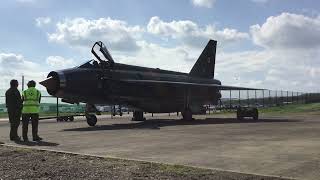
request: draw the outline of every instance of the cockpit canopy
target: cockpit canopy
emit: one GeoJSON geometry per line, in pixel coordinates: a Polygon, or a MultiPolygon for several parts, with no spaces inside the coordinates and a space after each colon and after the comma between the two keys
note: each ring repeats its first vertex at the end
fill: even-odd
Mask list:
{"type": "Polygon", "coordinates": [[[112,67],[114,63],[114,61],[111,55],[105,45],[100,41],[96,42],[95,42],[91,50],[92,54],[95,56],[96,60],[93,59],[93,60],[88,61],[85,63],[77,67],[82,68],[105,68],[112,67]]]}
{"type": "Polygon", "coordinates": [[[100,66],[98,62],[92,59],[93,60],[90,60],[78,66],[78,68],[99,68],[100,66]]]}
{"type": "Polygon", "coordinates": [[[100,63],[103,61],[111,63],[114,63],[114,61],[111,55],[105,45],[100,41],[99,41],[97,42],[93,45],[93,46],[91,51],[96,58],[100,63]]]}

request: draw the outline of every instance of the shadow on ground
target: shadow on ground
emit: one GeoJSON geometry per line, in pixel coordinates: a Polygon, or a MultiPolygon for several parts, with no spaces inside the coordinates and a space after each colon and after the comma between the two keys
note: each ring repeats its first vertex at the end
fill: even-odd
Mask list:
{"type": "Polygon", "coordinates": [[[43,141],[26,141],[28,142],[20,141],[15,141],[16,144],[30,146],[57,146],[60,144],[51,142],[43,141]]]}
{"type": "Polygon", "coordinates": [[[61,131],[89,131],[110,130],[114,130],[135,129],[159,129],[162,127],[170,126],[191,125],[222,124],[243,123],[281,123],[298,122],[301,120],[281,119],[264,119],[254,120],[250,119],[238,120],[234,118],[205,118],[207,119],[203,119],[188,121],[186,121],[178,119],[154,119],[136,123],[135,122],[123,124],[99,125],[92,127],[75,128],[65,129],[61,131]]]}

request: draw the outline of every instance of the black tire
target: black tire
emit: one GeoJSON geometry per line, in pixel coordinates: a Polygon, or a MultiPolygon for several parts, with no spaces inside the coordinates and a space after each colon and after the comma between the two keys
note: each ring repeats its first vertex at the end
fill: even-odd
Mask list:
{"type": "Polygon", "coordinates": [[[143,112],[141,111],[135,111],[134,110],[133,115],[132,121],[144,121],[147,119],[143,117],[143,112]]]}
{"type": "Polygon", "coordinates": [[[86,116],[87,122],[88,125],[91,126],[95,126],[97,122],[97,117],[95,115],[91,114],[90,114],[86,116]]]}
{"type": "Polygon", "coordinates": [[[192,111],[190,109],[186,109],[182,114],[183,118],[183,120],[190,121],[194,120],[193,119],[192,116],[192,111]]]}
{"type": "Polygon", "coordinates": [[[74,116],[70,116],[69,119],[69,121],[73,122],[74,120],[74,116]]]}
{"type": "Polygon", "coordinates": [[[63,119],[66,123],[69,119],[69,117],[68,116],[64,117],[63,118],[63,119]]]}

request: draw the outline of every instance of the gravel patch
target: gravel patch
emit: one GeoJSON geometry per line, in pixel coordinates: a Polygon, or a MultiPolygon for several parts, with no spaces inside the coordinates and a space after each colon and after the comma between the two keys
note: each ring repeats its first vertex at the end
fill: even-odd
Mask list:
{"type": "Polygon", "coordinates": [[[0,146],[0,179],[122,179],[179,179],[183,180],[194,179],[231,180],[279,180],[283,178],[261,176],[231,172],[197,168],[178,165],[169,165],[157,163],[146,162],[127,160],[112,158],[106,158],[81,155],[77,155],[65,153],[35,150],[28,148],[24,148],[0,146]]]}

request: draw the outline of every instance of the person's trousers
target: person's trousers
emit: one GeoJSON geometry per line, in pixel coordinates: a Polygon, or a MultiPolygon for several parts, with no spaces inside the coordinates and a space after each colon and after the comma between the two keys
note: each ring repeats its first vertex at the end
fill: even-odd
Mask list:
{"type": "Polygon", "coordinates": [[[22,133],[23,139],[28,139],[28,125],[30,120],[32,123],[32,133],[33,139],[35,139],[39,137],[38,134],[38,126],[39,118],[39,114],[22,114],[22,133]]]}
{"type": "Polygon", "coordinates": [[[8,113],[10,125],[10,139],[13,140],[17,138],[18,138],[18,132],[17,134],[18,128],[20,124],[21,111],[13,110],[8,110],[8,113]]]}

